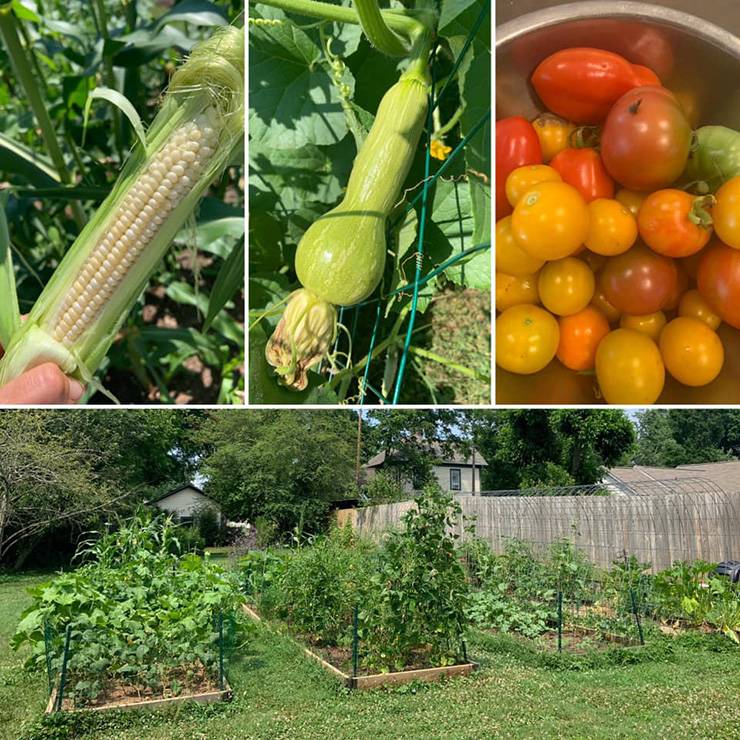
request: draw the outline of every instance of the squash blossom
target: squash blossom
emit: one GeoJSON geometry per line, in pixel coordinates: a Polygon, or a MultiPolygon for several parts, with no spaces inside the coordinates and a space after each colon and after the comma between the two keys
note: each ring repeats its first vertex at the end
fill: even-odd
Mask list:
{"type": "Polygon", "coordinates": [[[308,369],[327,355],[336,336],[337,328],[337,314],[333,305],[319,298],[306,289],[300,289],[293,292],[289,297],[287,306],[276,328],[266,346],[265,355],[269,364],[274,367],[282,383],[293,390],[304,390],[308,384],[308,369]]]}
{"type": "Polygon", "coordinates": [[[55,362],[64,372],[88,383],[106,354],[120,328],[176,234],[188,220],[205,191],[237,155],[242,146],[244,127],[244,31],[224,26],[194,48],[188,60],[173,75],[159,111],[147,134],[146,143],[138,142],[112,190],[66,254],[21,327],[12,338],[0,363],[0,386],[27,370],[46,361],[55,362]]]}

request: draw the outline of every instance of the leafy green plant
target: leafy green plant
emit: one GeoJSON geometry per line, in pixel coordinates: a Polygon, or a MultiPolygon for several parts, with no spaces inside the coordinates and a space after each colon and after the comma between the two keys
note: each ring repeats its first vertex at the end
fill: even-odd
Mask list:
{"type": "Polygon", "coordinates": [[[552,627],[556,614],[554,604],[545,602],[519,601],[506,593],[506,584],[501,582],[497,586],[471,594],[466,614],[472,623],[481,628],[505,632],[515,632],[529,638],[535,638],[552,627]]]}
{"type": "Polygon", "coordinates": [[[27,665],[38,670],[46,667],[47,653],[45,638],[51,638],[50,657],[52,671],[59,672],[62,656],[62,642],[66,629],[70,630],[67,694],[78,705],[104,699],[107,692],[121,687],[132,692],[158,694],[180,692],[186,687],[199,686],[203,669],[213,675],[219,658],[215,620],[220,613],[226,619],[236,618],[241,597],[235,580],[221,569],[196,555],[176,555],[178,529],[168,520],[152,518],[151,514],[142,512],[118,529],[82,546],[77,552],[84,565],[30,590],[33,602],[24,612],[13,639],[14,649],[28,643],[32,650],[27,665]]]}

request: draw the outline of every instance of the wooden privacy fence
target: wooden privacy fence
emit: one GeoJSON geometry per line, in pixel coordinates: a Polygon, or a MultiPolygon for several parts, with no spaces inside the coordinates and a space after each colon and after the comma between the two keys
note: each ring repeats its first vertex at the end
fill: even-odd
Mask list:
{"type": "MultiPolygon", "coordinates": [[[[729,559],[740,559],[740,492],[727,493],[714,486],[710,489],[697,492],[658,492],[640,495],[562,496],[456,496],[469,523],[473,524],[477,535],[488,542],[494,551],[502,552],[508,539],[516,538],[543,548],[561,538],[571,539],[594,563],[606,567],[625,553],[636,556],[640,561],[652,563],[653,570],[663,569],[675,561],[703,559],[714,562],[729,559]]],[[[414,505],[412,501],[340,511],[339,523],[350,521],[361,535],[377,540],[386,529],[400,526],[401,515],[414,505]]],[[[459,534],[466,538],[463,525],[458,524],[459,534]]]]}

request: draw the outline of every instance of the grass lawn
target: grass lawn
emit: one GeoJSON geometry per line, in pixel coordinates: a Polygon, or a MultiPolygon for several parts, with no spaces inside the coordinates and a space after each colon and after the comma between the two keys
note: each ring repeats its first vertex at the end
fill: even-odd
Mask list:
{"type": "Polygon", "coordinates": [[[86,719],[64,717],[42,729],[38,721],[47,700],[44,674],[29,676],[21,667],[24,656],[12,653],[7,642],[28,599],[23,589],[41,580],[37,575],[0,580],[0,739],[71,737],[128,740],[158,739],[329,738],[333,740],[363,738],[626,738],[740,738],[740,650],[725,640],[682,641],[661,658],[636,664],[584,670],[550,668],[523,651],[513,650],[509,641],[481,638],[471,641],[471,656],[481,663],[481,670],[469,678],[455,679],[441,685],[403,687],[360,694],[347,692],[305,657],[292,642],[269,631],[265,626],[257,626],[244,652],[229,664],[229,677],[236,696],[230,704],[183,708],[166,713],[130,714],[86,719]]]}

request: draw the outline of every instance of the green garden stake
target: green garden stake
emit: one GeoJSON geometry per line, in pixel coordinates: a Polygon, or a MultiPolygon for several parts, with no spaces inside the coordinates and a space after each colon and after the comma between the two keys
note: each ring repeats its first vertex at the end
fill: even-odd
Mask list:
{"type": "Polygon", "coordinates": [[[640,645],[644,645],[644,636],[640,618],[638,613],[636,597],[634,589],[630,588],[630,595],[632,607],[632,610],[636,624],[640,641],[640,645]]]}
{"type": "Polygon", "coordinates": [[[219,686],[221,690],[224,690],[224,660],[223,615],[219,610],[218,615],[219,645],[219,686]]]}
{"type": "Polygon", "coordinates": [[[47,620],[44,620],[44,631],[45,657],[49,690],[49,695],[51,695],[53,688],[53,674],[51,654],[51,630],[47,620]]]}
{"type": "Polygon", "coordinates": [[[65,632],[65,638],[59,689],[56,701],[55,711],[59,712],[62,710],[63,700],[67,674],[67,667],[71,634],[71,625],[67,625],[65,632]]]}
{"type": "Polygon", "coordinates": [[[352,655],[352,670],[353,668],[352,678],[356,677],[358,672],[358,647],[359,643],[358,626],[358,606],[355,605],[353,613],[353,632],[352,655]]]}
{"type": "Polygon", "coordinates": [[[562,654],[562,641],[563,619],[563,595],[562,591],[558,591],[557,598],[558,627],[558,652],[562,654]]]}

